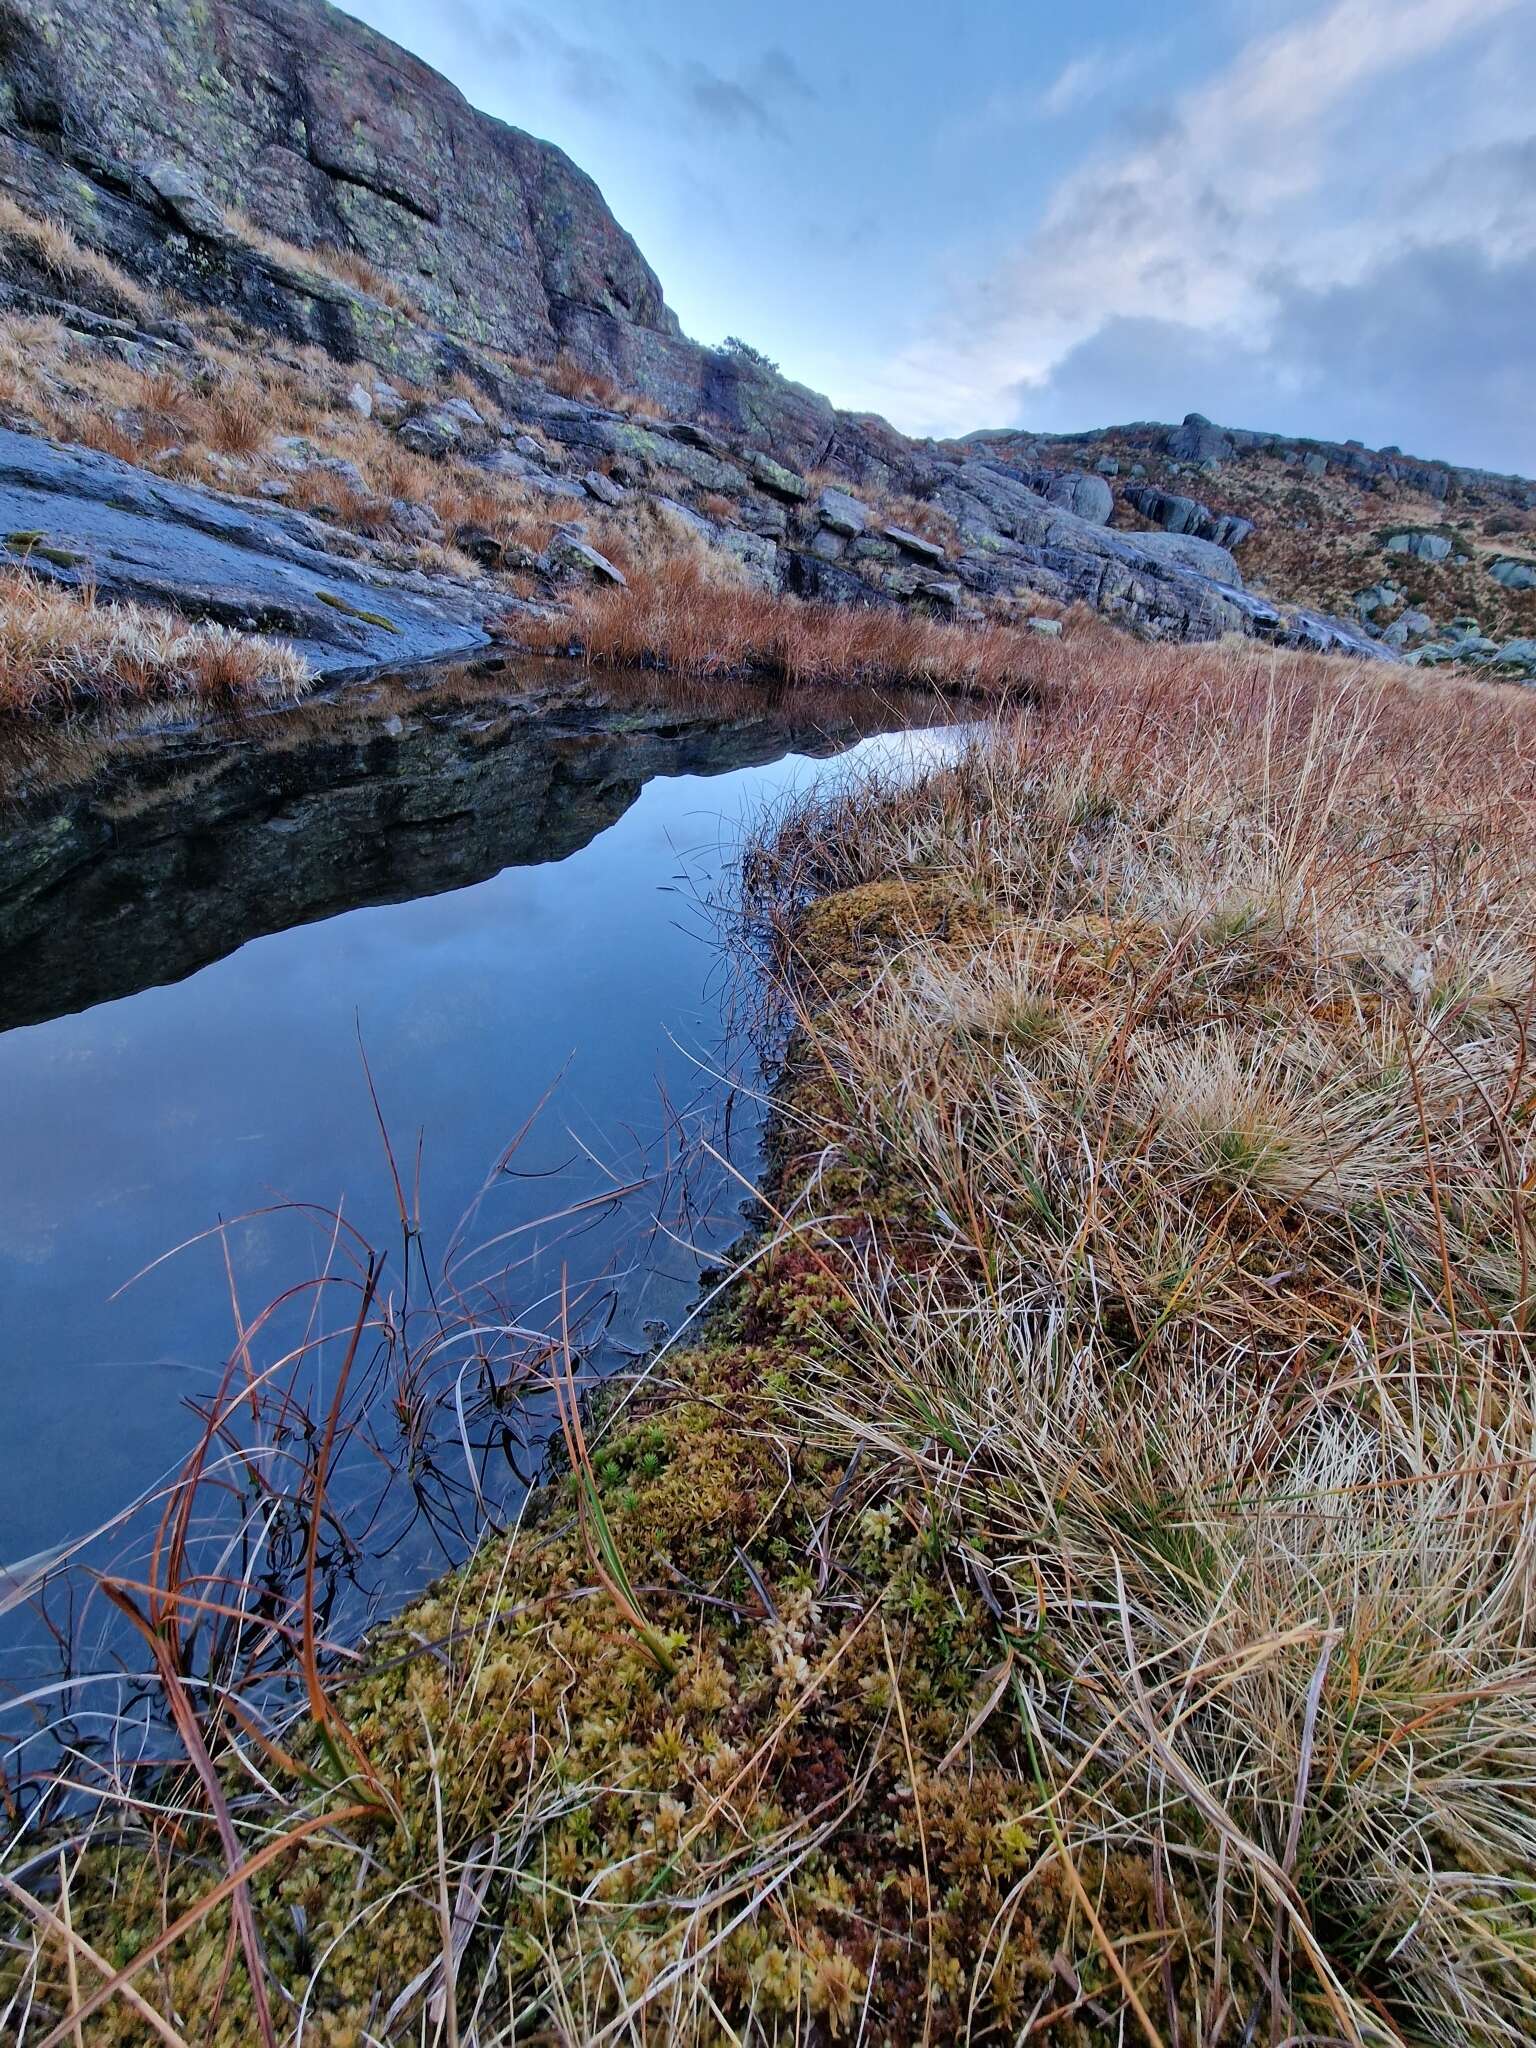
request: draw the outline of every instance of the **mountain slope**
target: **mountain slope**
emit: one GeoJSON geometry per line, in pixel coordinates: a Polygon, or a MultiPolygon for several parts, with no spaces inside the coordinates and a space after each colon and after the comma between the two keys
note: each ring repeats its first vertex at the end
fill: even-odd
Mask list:
{"type": "Polygon", "coordinates": [[[741,349],[708,349],[682,336],[657,279],[592,182],[557,149],[479,112],[426,64],[320,0],[0,0],[0,339],[8,368],[0,425],[158,471],[193,493],[144,492],[103,468],[12,449],[0,533],[32,569],[327,648],[320,672],[481,643],[497,617],[557,601],[603,549],[622,563],[654,554],[654,520],[756,586],[825,603],[911,606],[949,619],[1011,623],[1039,608],[1085,605],[1153,638],[1208,639],[1230,632],[1322,650],[1471,660],[1519,677],[1536,672],[1533,487],[1519,480],[1188,422],[1050,439],[1007,430],[942,444],[910,440],[876,417],[841,412],[741,349]],[[241,530],[243,558],[218,575],[187,572],[185,532],[241,530]],[[296,547],[319,559],[286,616],[263,562],[296,547]],[[127,491],[152,523],[126,545],[97,509],[127,491]],[[410,600],[361,602],[349,578],[410,600]]]}

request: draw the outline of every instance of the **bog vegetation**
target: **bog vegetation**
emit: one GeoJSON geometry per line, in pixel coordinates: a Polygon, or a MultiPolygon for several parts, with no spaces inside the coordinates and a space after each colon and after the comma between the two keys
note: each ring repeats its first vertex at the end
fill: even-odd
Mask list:
{"type": "MultiPolygon", "coordinates": [[[[188,1759],[178,1772],[112,1774],[97,1743],[84,1816],[41,1769],[13,1785],[0,2023],[22,2041],[754,2041],[1525,2042],[1536,2026],[1536,1753],[1532,1006],[1536,993],[1536,708],[1521,696],[1237,648],[1160,650],[1109,637],[1059,649],[1045,697],[916,785],[864,785],[777,819],[746,859],[744,921],[790,1031],[764,1222],[704,1337],[592,1411],[561,1346],[538,1369],[558,1400],[569,1476],[373,1645],[365,1669],[327,1664],[313,1602],[329,1429],[303,1482],[309,1570],[277,1606],[230,1559],[191,1571],[200,1468],[173,1494],[147,1579],[128,1588],[188,1759]],[[194,1625],[295,1648],[305,1704],[281,1719],[190,1654],[194,1625]]],[[[397,1313],[360,1257],[347,1357],[399,1343],[397,1313]]],[[[207,1441],[231,1441],[254,1394],[246,1342],[207,1441]]],[[[438,1342],[491,1356],[501,1336],[439,1307],[438,1342]]]]}
{"type": "Polygon", "coordinates": [[[1037,665],[1039,643],[1013,623],[998,620],[958,624],[896,606],[841,606],[800,600],[756,587],[711,553],[678,535],[640,555],[620,537],[608,537],[612,554],[629,565],[628,587],[590,587],[577,593],[567,613],[529,622],[520,629],[532,645],[557,652],[575,643],[590,662],[627,667],[655,667],[693,676],[752,676],[798,684],[842,681],[937,688],[964,694],[995,695],[1026,686],[1037,665]]]}

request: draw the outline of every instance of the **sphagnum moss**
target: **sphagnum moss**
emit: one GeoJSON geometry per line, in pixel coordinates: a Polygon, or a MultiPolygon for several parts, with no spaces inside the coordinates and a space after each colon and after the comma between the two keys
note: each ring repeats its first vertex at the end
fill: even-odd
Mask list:
{"type": "MultiPolygon", "coordinates": [[[[532,1525],[417,1603],[373,1645],[373,1668],[340,1701],[354,1731],[399,1801],[407,1829],[375,1828],[364,1861],[334,1850],[293,1858],[254,1885],[272,1975],[307,2012],[305,2039],[347,2045],[378,2037],[379,2015],[442,1955],[431,1873],[434,1787],[452,1870],[485,1874],[459,1984],[490,1983],[498,2039],[516,2010],[533,2031],[587,2038],[638,2000],[646,2038],[719,2038],[716,2014],[774,2035],[906,2041],[957,2035],[983,1976],[977,2014],[1007,2032],[1058,2006],[1057,2039],[1087,2041],[1117,1996],[1039,1818],[1016,1718],[996,1684],[1006,1644],[981,1597],[945,1570],[946,1545],[908,1507],[867,1502],[823,1454],[803,1450],[786,1484],[781,1416],[763,1386],[795,1363],[793,1346],[744,1343],[740,1324],[793,1324],[796,1289],[809,1287],[808,1322],[828,1312],[827,1287],[788,1253],[767,1261],[729,1330],[686,1359],[603,1446],[597,1465],[614,1531],[678,1660],[669,1681],[594,1587],[569,1485],[553,1489],[532,1525]],[[814,1560],[834,1561],[825,1588],[814,1560]]],[[[190,1840],[158,1853],[102,1851],[83,1865],[71,1894],[75,1930],[118,1963],[207,1887],[211,1870],[190,1840]]],[[[251,2020],[238,1973],[225,1977],[228,1920],[220,1910],[170,1956],[161,1984],[164,2007],[200,2042],[245,2043],[251,2020]]],[[[1145,1857],[1109,1854],[1081,1873],[1117,1926],[1150,1941],[1158,1924],[1155,1875],[1145,1857]]],[[[134,2013],[111,2005],[92,2022],[102,2043],[143,2038],[134,2013]]],[[[52,1954],[42,1991],[50,2005],[66,1996],[62,1957],[52,1954]]],[[[409,2039],[433,1984],[424,1980],[397,2037],[409,2039]]]]}

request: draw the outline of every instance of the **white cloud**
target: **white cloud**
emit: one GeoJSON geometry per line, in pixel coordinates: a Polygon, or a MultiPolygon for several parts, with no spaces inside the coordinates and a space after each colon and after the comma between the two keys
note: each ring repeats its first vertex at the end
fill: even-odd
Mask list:
{"type": "Polygon", "coordinates": [[[1038,109],[1051,117],[1062,117],[1132,79],[1148,64],[1148,52],[1139,46],[1124,46],[1118,51],[1099,45],[1068,62],[1039,98],[1038,109]]]}
{"type": "MultiPolygon", "coordinates": [[[[1030,237],[987,275],[955,284],[949,313],[884,369],[874,401],[903,422],[954,432],[1017,414],[1019,390],[1048,392],[1054,370],[1111,322],[1155,321],[1262,354],[1277,329],[1276,273],[1301,279],[1309,291],[1359,286],[1374,267],[1411,248],[1468,243],[1495,261],[1518,261],[1536,246],[1529,159],[1520,149],[1536,128],[1531,109],[1536,60],[1513,15],[1519,0],[1334,0],[1287,27],[1256,39],[1136,139],[1102,151],[1061,178],[1030,237]],[[1470,131],[1488,148],[1459,148],[1470,131]]],[[[1066,107],[1094,89],[1096,53],[1089,52],[1049,87],[1066,107]]]]}

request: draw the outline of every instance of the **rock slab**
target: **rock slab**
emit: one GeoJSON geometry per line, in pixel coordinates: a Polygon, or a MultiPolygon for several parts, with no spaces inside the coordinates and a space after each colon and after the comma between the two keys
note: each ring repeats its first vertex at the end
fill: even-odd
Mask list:
{"type": "Polygon", "coordinates": [[[320,522],[264,501],[234,497],[170,481],[95,451],[0,430],[0,558],[24,559],[31,569],[77,585],[92,584],[102,596],[137,601],[289,639],[325,680],[365,672],[384,663],[418,661],[472,650],[487,645],[486,614],[506,606],[488,589],[381,568],[355,540],[346,555],[329,550],[330,533],[320,522]],[[63,560],[51,562],[36,553],[37,537],[63,560]]]}

